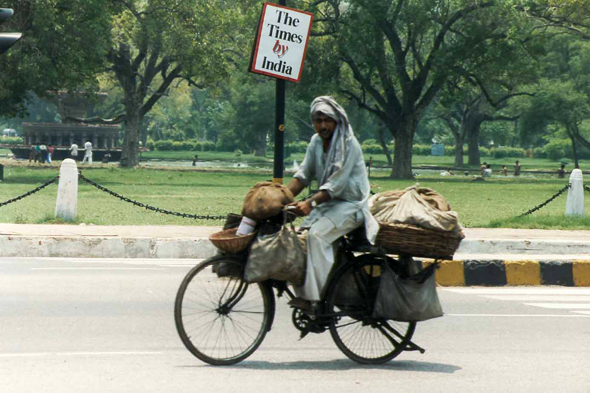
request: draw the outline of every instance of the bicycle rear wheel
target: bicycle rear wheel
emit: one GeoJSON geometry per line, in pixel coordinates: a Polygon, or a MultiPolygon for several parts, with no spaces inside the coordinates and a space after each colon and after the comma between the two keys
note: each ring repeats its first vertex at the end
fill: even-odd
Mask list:
{"type": "Polygon", "coordinates": [[[366,364],[379,364],[387,362],[399,355],[406,347],[415,330],[416,323],[399,322],[371,317],[379,285],[382,261],[374,257],[364,258],[348,264],[338,271],[330,282],[326,298],[326,313],[330,320],[329,329],[332,337],[338,348],[349,358],[359,363],[366,364]]]}
{"type": "Polygon", "coordinates": [[[231,365],[244,360],[254,352],[262,342],[273,321],[275,309],[274,293],[265,283],[249,284],[242,279],[242,262],[223,256],[217,256],[204,261],[192,269],[183,280],[177,294],[175,305],[175,321],[177,330],[183,343],[190,352],[202,361],[214,365],[231,365]]]}

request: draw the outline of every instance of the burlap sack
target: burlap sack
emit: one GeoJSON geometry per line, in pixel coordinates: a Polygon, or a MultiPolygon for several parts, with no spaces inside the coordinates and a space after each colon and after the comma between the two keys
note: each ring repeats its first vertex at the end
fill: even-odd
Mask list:
{"type": "Polygon", "coordinates": [[[459,232],[463,229],[459,223],[458,215],[455,211],[451,211],[449,204],[444,197],[433,190],[428,188],[420,188],[416,186],[412,186],[402,190],[398,190],[383,192],[372,197],[370,203],[371,204],[370,211],[377,221],[385,223],[416,225],[423,228],[445,231],[459,232]]]}
{"type": "Polygon", "coordinates": [[[290,190],[285,186],[281,184],[270,182],[261,182],[252,187],[245,198],[242,210],[242,215],[258,221],[274,216],[281,212],[284,206],[290,203],[294,202],[294,197],[290,190]]]}

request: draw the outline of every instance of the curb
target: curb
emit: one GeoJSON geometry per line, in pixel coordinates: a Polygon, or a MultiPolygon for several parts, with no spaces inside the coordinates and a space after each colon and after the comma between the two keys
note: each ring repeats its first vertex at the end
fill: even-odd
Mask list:
{"type": "MultiPolygon", "coordinates": [[[[464,260],[440,261],[440,265],[436,272],[436,282],[441,286],[537,286],[542,285],[575,286],[586,287],[590,286],[590,260],[563,259],[557,260],[474,260],[466,259],[464,260]]],[[[425,267],[434,262],[433,260],[423,260],[421,264],[425,267]]]]}
{"type": "Polygon", "coordinates": [[[128,258],[201,259],[216,255],[217,249],[207,238],[141,238],[101,237],[88,237],[4,236],[0,236],[0,257],[33,257],[90,258],[128,258]]]}

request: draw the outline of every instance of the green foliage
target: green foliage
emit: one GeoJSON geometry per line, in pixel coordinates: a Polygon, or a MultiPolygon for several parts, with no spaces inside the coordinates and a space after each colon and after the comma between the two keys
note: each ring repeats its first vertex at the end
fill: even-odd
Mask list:
{"type": "Polygon", "coordinates": [[[22,145],[23,143],[23,139],[20,137],[6,137],[2,136],[1,138],[0,136],[0,144],[13,145],[22,145]]]}
{"type": "Polygon", "coordinates": [[[364,144],[363,143],[362,148],[363,153],[368,154],[376,154],[383,153],[383,149],[380,145],[374,144],[364,144]]]}
{"type": "Polygon", "coordinates": [[[174,142],[170,140],[160,140],[155,142],[154,146],[156,150],[163,150],[161,151],[173,150],[173,144],[174,142]]]}
{"type": "Polygon", "coordinates": [[[414,145],[412,149],[412,154],[415,155],[421,155],[423,156],[430,155],[431,151],[431,149],[430,145],[414,145]]]}
{"type": "Polygon", "coordinates": [[[502,147],[497,148],[493,148],[489,149],[489,155],[495,158],[499,158],[510,157],[520,158],[525,157],[525,153],[524,149],[520,148],[502,147]]]}
{"type": "Polygon", "coordinates": [[[0,67],[3,76],[0,80],[0,115],[25,115],[25,101],[30,90],[44,96],[48,91],[79,89],[89,91],[96,90],[98,84],[95,75],[105,69],[106,54],[112,37],[109,31],[111,20],[112,3],[101,0],[74,0],[60,1],[58,6],[54,0],[23,1],[19,0],[5,0],[1,7],[14,8],[15,15],[0,28],[3,31],[15,31],[24,33],[22,39],[4,55],[0,56],[0,67]]]}

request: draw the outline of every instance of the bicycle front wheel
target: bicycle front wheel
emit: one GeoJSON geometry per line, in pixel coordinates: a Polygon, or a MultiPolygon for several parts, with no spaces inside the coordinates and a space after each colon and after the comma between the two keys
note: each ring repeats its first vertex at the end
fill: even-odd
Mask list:
{"type": "Polygon", "coordinates": [[[237,363],[247,358],[258,348],[272,324],[275,309],[274,294],[266,284],[249,284],[242,279],[242,262],[221,256],[211,258],[202,262],[191,270],[183,280],[177,294],[175,305],[175,321],[177,330],[183,343],[190,352],[202,361],[214,365],[229,365],[237,363]]]}
{"type": "Polygon", "coordinates": [[[375,258],[363,258],[362,260],[347,265],[337,272],[331,281],[326,298],[326,313],[330,319],[329,328],[332,337],[337,346],[347,357],[361,364],[381,364],[389,361],[396,357],[405,349],[415,330],[416,323],[399,322],[372,317],[373,308],[379,287],[382,260],[375,258]]]}

